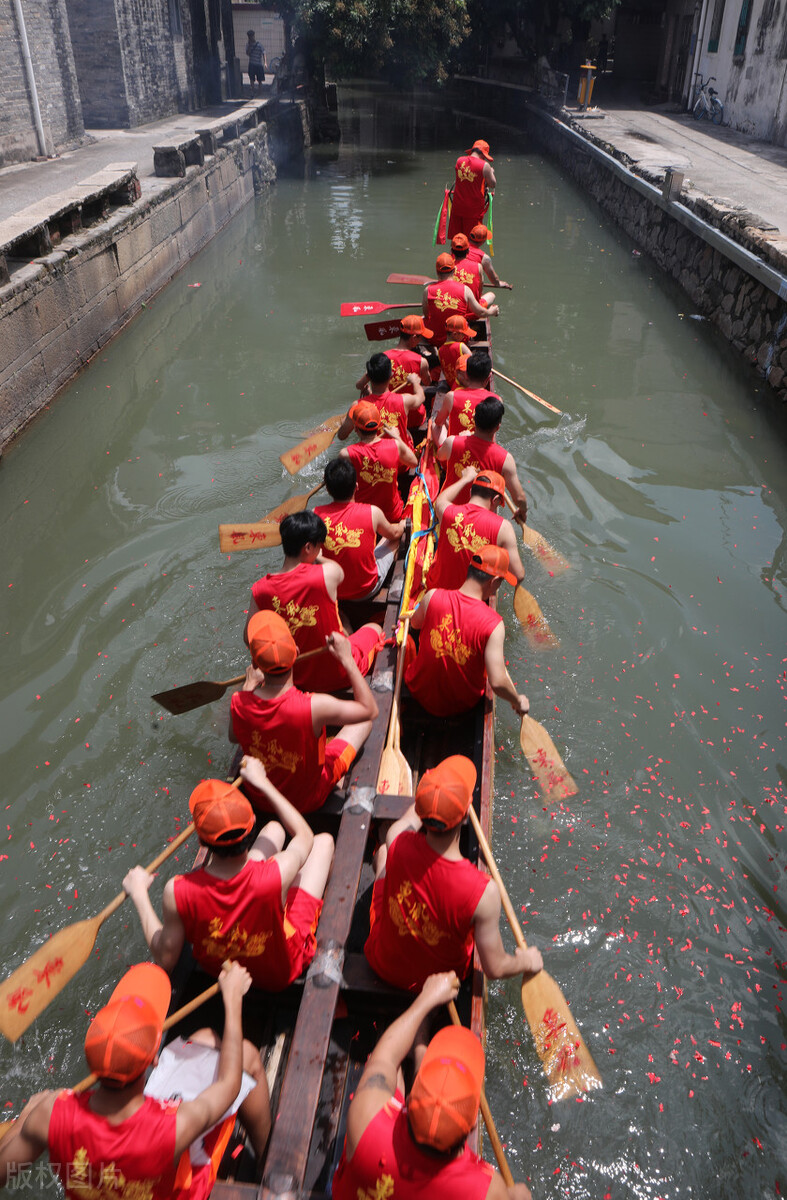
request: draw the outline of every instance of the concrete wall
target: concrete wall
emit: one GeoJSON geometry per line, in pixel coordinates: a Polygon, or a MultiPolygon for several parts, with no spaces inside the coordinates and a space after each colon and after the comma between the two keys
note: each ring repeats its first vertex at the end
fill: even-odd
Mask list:
{"type": "Polygon", "coordinates": [[[709,9],[704,28],[698,67],[704,77],[716,76],[715,84],[725,108],[724,122],[761,140],[787,146],[787,0],[752,0],[747,39],[742,55],[734,55],[742,0],[726,0],[717,51],[708,51],[709,35],[715,0],[707,0],[709,9]]]}
{"type": "Polygon", "coordinates": [[[11,441],[100,348],[140,311],[140,307],[173,278],[214,235],[275,178],[275,165],[303,151],[308,142],[304,105],[293,105],[206,159],[203,167],[189,167],[185,178],[175,180],[82,234],[68,236],[57,250],[14,273],[11,283],[0,289],[0,341],[3,351],[0,373],[0,447],[11,441]]]}
{"type": "MultiPolygon", "coordinates": [[[[71,48],[65,0],[38,0],[35,4],[24,4],[24,15],[48,153],[78,142],[85,135],[74,60],[71,48]]],[[[0,0],[0,166],[27,160],[40,154],[32,102],[24,69],[19,31],[12,0],[0,0]]]]}

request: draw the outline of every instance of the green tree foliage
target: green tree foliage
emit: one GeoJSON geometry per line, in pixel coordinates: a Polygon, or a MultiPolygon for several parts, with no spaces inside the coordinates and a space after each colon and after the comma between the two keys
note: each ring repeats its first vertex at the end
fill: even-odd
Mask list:
{"type": "Polygon", "coordinates": [[[381,77],[393,82],[408,83],[428,79],[440,81],[445,78],[453,52],[469,35],[470,27],[465,0],[286,0],[279,7],[295,39],[300,38],[314,59],[322,59],[332,74],[339,77],[381,77]]]}

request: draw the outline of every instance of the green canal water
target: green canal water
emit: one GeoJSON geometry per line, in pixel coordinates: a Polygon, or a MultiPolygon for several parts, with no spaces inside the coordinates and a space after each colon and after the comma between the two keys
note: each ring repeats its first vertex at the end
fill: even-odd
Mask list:
{"type": "MultiPolygon", "coordinates": [[[[520,755],[514,719],[505,704],[498,711],[494,844],[511,896],[567,997],[603,1076],[604,1088],[583,1101],[550,1105],[514,983],[490,986],[488,1092],[516,1177],[529,1179],[535,1197],[770,1198],[785,1192],[784,898],[787,462],[784,413],[673,286],[533,147],[506,132],[358,93],[344,96],[342,148],[315,151],[214,240],[8,451],[1,467],[0,725],[5,828],[0,854],[5,967],[11,970],[52,930],[96,912],[115,895],[127,866],[152,859],[187,818],[187,797],[197,779],[227,766],[226,702],[174,719],[150,703],[151,692],[198,677],[227,678],[244,669],[242,627],[252,581],[279,561],[279,551],[221,556],[217,523],[253,519],[319,479],[320,463],[291,481],[277,459],[317,419],[345,408],[369,350],[359,321],[338,318],[342,300],[408,300],[409,291],[384,284],[389,271],[430,272],[432,223],[456,153],[481,135],[492,141],[499,184],[495,208],[495,265],[516,289],[502,295],[493,341],[497,367],[565,411],[558,419],[507,386],[502,440],[515,456],[530,499],[531,523],[569,558],[571,570],[553,577],[527,557],[527,579],[561,645],[536,652],[517,627],[508,589],[503,599],[511,673],[562,750],[580,789],[569,801],[545,806],[520,755]]],[[[100,932],[95,956],[17,1045],[0,1045],[1,1104],[13,1112],[29,1092],[82,1077],[82,1032],[123,969],[146,950],[132,911],[125,907],[100,932]]]]}

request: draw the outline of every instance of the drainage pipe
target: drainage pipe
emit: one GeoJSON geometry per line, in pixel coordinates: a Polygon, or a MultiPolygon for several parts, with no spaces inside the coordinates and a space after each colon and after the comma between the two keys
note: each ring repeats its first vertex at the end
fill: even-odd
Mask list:
{"type": "Polygon", "coordinates": [[[14,7],[21,43],[26,77],[31,97],[40,152],[41,156],[48,156],[48,152],[35,79],[24,17],[20,0],[13,0],[14,7]]]}

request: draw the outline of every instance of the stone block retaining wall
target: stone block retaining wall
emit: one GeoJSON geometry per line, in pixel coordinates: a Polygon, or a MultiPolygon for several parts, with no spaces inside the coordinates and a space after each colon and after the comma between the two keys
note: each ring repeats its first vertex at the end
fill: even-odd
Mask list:
{"type": "Polygon", "coordinates": [[[300,104],[273,112],[267,124],[248,132],[207,158],[203,166],[187,168],[186,178],[159,182],[156,192],[116,211],[108,220],[63,240],[61,247],[14,272],[10,283],[0,289],[0,448],[11,441],[100,348],[119,332],[162,287],[240,210],[275,177],[275,165],[302,151],[309,141],[300,104]]]}

